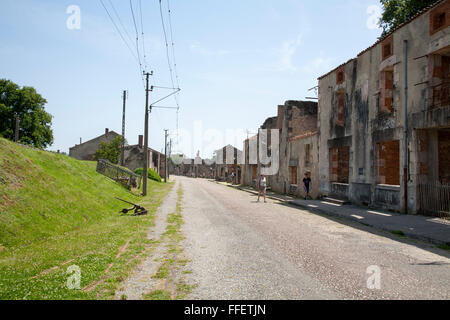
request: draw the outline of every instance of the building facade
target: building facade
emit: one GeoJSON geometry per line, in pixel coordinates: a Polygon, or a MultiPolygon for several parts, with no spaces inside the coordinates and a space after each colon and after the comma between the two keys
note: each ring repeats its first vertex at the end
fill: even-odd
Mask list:
{"type": "Polygon", "coordinates": [[[216,151],[215,179],[219,181],[224,181],[229,182],[235,184],[240,184],[242,175],[243,152],[232,145],[228,145],[216,151]]]}
{"type": "Polygon", "coordinates": [[[450,142],[450,80],[450,11],[450,0],[445,0],[427,8],[353,59],[319,78],[319,157],[321,193],[329,196],[348,199],[355,203],[404,212],[416,213],[427,209],[423,197],[432,198],[433,205],[448,211],[448,201],[433,193],[423,194],[429,184],[439,187],[449,182],[450,164],[449,150],[450,142]]]}
{"type": "Polygon", "coordinates": [[[97,151],[99,147],[102,142],[109,143],[113,140],[120,135],[113,131],[110,131],[107,127],[105,130],[105,134],[99,136],[83,143],[82,144],[80,140],[80,144],[70,148],[69,151],[69,156],[79,160],[93,161],[95,152],[97,151]]]}
{"type": "MultiPolygon", "coordinates": [[[[278,114],[276,117],[268,118],[260,128],[267,130],[267,146],[268,152],[272,153],[272,139],[270,130],[279,130],[279,164],[277,173],[266,177],[270,189],[276,192],[301,197],[306,196],[303,184],[303,180],[306,176],[312,179],[312,187],[310,195],[314,198],[318,198],[320,194],[318,158],[317,103],[308,101],[294,101],[290,100],[283,105],[278,106],[278,114]]],[[[259,144],[260,134],[244,141],[245,164],[243,165],[242,184],[256,187],[258,178],[262,171],[263,166],[259,158],[259,144]],[[257,163],[253,164],[251,160],[250,148],[257,148],[257,163]]]]}

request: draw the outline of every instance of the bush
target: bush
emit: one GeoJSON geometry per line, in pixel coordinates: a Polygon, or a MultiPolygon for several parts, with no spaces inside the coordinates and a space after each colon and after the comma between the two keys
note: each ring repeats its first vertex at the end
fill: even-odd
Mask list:
{"type": "MultiPolygon", "coordinates": [[[[148,178],[155,181],[160,182],[162,182],[162,180],[158,173],[152,169],[150,167],[148,170],[148,178]]],[[[135,173],[142,176],[143,174],[143,168],[139,168],[135,170],[135,173]]]]}

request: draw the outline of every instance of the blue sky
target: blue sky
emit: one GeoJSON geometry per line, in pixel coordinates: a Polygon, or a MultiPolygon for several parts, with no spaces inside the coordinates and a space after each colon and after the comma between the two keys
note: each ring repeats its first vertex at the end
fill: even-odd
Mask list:
{"type": "MultiPolygon", "coordinates": [[[[181,86],[179,126],[194,137],[194,126],[201,121],[203,132],[212,129],[225,135],[227,130],[249,130],[254,133],[265,119],[276,115],[277,106],[287,100],[301,100],[315,93],[306,91],[316,85],[318,77],[351,58],[377,40],[381,30],[367,27],[367,21],[372,17],[367,8],[380,3],[376,0],[325,0],[321,1],[299,0],[208,0],[171,0],[172,22],[178,73],[181,86]]],[[[46,110],[53,115],[54,144],[48,149],[68,152],[68,148],[79,142],[80,137],[85,141],[103,133],[106,127],[120,133],[122,114],[122,89],[129,92],[126,135],[129,144],[136,144],[138,135],[143,133],[145,95],[138,64],[115,30],[99,0],[33,0],[2,0],[0,4],[0,77],[12,80],[20,85],[32,86],[48,100],[46,110]],[[81,11],[81,30],[69,30],[65,23],[70,15],[66,11],[70,5],[78,5],[81,11]]],[[[145,45],[148,69],[155,71],[150,83],[159,86],[171,86],[159,9],[158,0],[142,0],[145,45]]],[[[176,111],[168,109],[154,109],[150,117],[150,146],[160,151],[164,145],[164,128],[176,133],[176,111]]],[[[226,141],[215,139],[192,145],[180,138],[177,150],[191,156],[200,149],[202,156],[208,157],[226,141]]],[[[111,0],[131,37],[135,38],[134,27],[128,0],[111,0]]],[[[156,90],[150,94],[153,101],[165,94],[166,90],[156,90]]],[[[174,99],[169,99],[162,105],[175,106],[174,99]]],[[[167,23],[167,1],[163,0],[165,18],[167,23]]],[[[138,0],[133,0],[134,8],[138,16],[138,0]]],[[[112,11],[109,0],[104,0],[105,5],[112,11]]]]}

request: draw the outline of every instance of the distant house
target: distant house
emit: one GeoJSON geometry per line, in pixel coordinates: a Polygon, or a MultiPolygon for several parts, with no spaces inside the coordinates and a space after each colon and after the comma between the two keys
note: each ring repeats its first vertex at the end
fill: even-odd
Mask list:
{"type": "Polygon", "coordinates": [[[215,176],[216,180],[230,182],[234,184],[239,184],[241,180],[241,173],[242,175],[241,166],[243,156],[243,152],[232,145],[228,145],[216,151],[216,172],[215,176]]]}
{"type": "MultiPolygon", "coordinates": [[[[144,155],[145,157],[143,142],[143,137],[141,134],[138,139],[138,145],[133,145],[125,146],[124,155],[124,166],[128,168],[133,171],[139,168],[144,168],[144,155]]],[[[163,179],[165,176],[165,155],[155,150],[148,148],[148,167],[156,171],[163,179]]]]}
{"type": "Polygon", "coordinates": [[[171,173],[178,175],[180,175],[197,178],[213,178],[215,170],[215,161],[210,159],[206,159],[204,160],[199,157],[197,157],[194,159],[187,158],[183,155],[177,155],[174,157],[172,157],[172,161],[173,167],[171,173]]]}
{"type": "Polygon", "coordinates": [[[110,143],[113,140],[120,135],[117,133],[106,128],[105,133],[95,138],[80,144],[74,146],[69,149],[69,156],[79,160],[94,160],[94,155],[97,150],[102,142],[110,143]]]}
{"type": "MultiPolygon", "coordinates": [[[[79,160],[94,160],[94,154],[99,148],[102,142],[110,143],[115,138],[122,135],[117,134],[117,133],[106,128],[105,130],[105,134],[75,146],[69,149],[69,156],[79,160]]],[[[136,145],[126,145],[124,151],[124,166],[133,171],[139,168],[144,168],[144,155],[143,138],[142,134],[139,138],[139,143],[136,145]]],[[[148,167],[154,170],[164,179],[165,174],[165,155],[148,147],[148,167]]]]}

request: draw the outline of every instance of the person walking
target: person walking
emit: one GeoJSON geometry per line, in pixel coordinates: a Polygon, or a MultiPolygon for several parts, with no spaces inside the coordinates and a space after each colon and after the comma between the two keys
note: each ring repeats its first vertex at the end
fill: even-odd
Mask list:
{"type": "Polygon", "coordinates": [[[264,198],[264,202],[266,203],[266,197],[267,181],[265,175],[261,175],[258,181],[258,201],[259,203],[261,194],[263,194],[264,198]]]}
{"type": "Polygon", "coordinates": [[[305,200],[309,199],[308,198],[308,197],[311,198],[309,194],[310,193],[310,189],[312,184],[312,181],[307,172],[306,174],[305,172],[305,176],[303,180],[304,187],[305,193],[305,200]]]}

